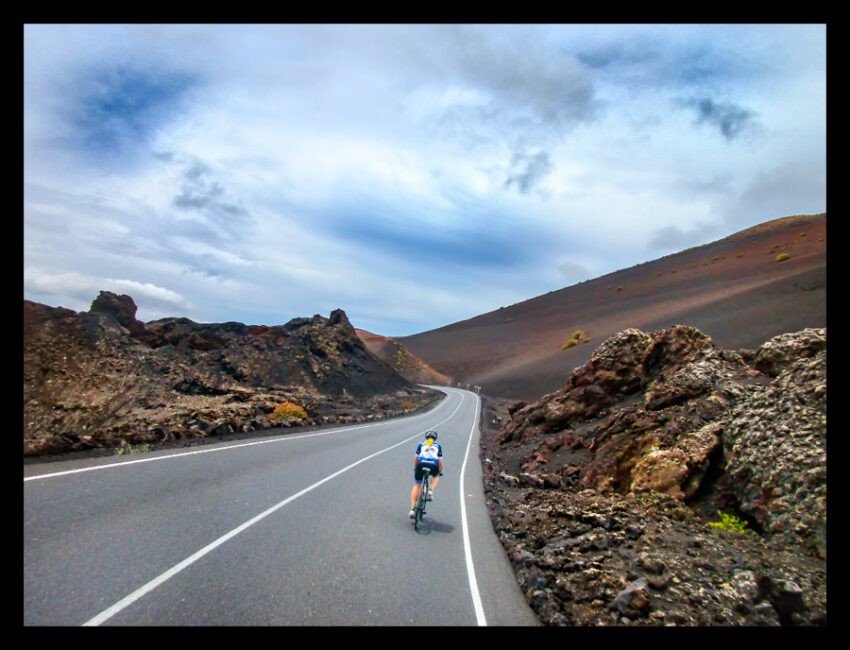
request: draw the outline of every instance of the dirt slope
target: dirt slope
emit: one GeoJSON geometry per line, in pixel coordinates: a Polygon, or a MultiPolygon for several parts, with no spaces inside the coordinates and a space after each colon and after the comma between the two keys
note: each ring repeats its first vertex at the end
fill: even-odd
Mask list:
{"type": "Polygon", "coordinates": [[[357,335],[369,351],[390,366],[403,377],[414,384],[439,385],[451,385],[452,381],[450,377],[436,371],[406,349],[404,345],[395,338],[379,335],[359,328],[355,328],[357,335]]]}
{"type": "Polygon", "coordinates": [[[534,399],[561,386],[575,368],[587,361],[594,348],[609,337],[629,327],[651,331],[679,324],[694,326],[712,338],[716,344],[726,348],[754,348],[773,336],[810,327],[826,327],[826,214],[783,217],[737,233],[724,239],[613,273],[434,330],[398,339],[408,350],[436,370],[460,382],[478,385],[489,395],[513,399],[534,399]],[[565,349],[561,348],[580,329],[589,340],[565,349]]]}

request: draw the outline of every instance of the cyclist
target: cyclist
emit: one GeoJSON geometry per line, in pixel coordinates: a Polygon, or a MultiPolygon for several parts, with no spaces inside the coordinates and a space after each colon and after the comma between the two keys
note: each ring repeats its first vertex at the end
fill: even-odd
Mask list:
{"type": "Polygon", "coordinates": [[[410,519],[415,517],[414,509],[420,492],[423,480],[423,467],[429,467],[431,478],[428,500],[433,499],[433,492],[436,488],[443,471],[443,451],[441,445],[437,441],[438,435],[436,431],[426,431],[424,440],[417,444],[414,461],[414,482],[411,494],[411,500],[410,519]]]}

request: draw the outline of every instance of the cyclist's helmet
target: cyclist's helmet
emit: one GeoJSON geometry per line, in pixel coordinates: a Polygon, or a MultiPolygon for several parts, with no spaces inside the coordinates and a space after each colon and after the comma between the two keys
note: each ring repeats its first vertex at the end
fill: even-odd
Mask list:
{"type": "Polygon", "coordinates": [[[432,430],[433,431],[427,431],[424,438],[428,439],[437,440],[438,436],[437,432],[432,430]]]}

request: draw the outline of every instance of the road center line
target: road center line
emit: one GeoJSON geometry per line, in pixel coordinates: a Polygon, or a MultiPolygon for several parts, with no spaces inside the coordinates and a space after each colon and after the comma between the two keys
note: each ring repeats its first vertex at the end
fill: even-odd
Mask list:
{"type": "MultiPolygon", "coordinates": [[[[423,432],[418,433],[390,446],[367,456],[331,474],[294,494],[264,511],[207,545],[122,599],[85,622],[82,626],[96,626],[100,625],[145,595],[235,536],[272,514],[279,509],[327,482],[362,463],[384,453],[409,442],[421,436],[423,432]]],[[[452,418],[462,405],[464,401],[463,394],[458,405],[448,417],[433,426],[438,427],[452,418]]]]}

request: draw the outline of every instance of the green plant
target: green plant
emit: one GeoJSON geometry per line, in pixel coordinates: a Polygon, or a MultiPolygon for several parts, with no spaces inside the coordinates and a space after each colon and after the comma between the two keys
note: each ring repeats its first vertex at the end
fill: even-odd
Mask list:
{"type": "Polygon", "coordinates": [[[136,445],[130,444],[123,440],[121,446],[116,449],[116,455],[123,455],[141,453],[149,451],[152,449],[152,445],[148,443],[141,443],[136,445]]]}
{"type": "Polygon", "coordinates": [[[583,331],[579,329],[574,331],[570,339],[565,342],[561,347],[562,351],[568,349],[579,343],[585,343],[591,340],[583,331]]]}
{"type": "Polygon", "coordinates": [[[747,522],[733,515],[717,510],[720,522],[709,522],[708,525],[714,528],[740,533],[744,533],[749,532],[747,526],[748,526],[747,522]]]}
{"type": "Polygon", "coordinates": [[[272,420],[302,420],[306,418],[307,414],[304,408],[290,401],[287,401],[277,405],[268,417],[272,420]]]}
{"type": "Polygon", "coordinates": [[[790,255],[787,253],[780,253],[780,254],[776,256],[775,261],[777,262],[781,262],[786,260],[790,258],[790,255]]]}

